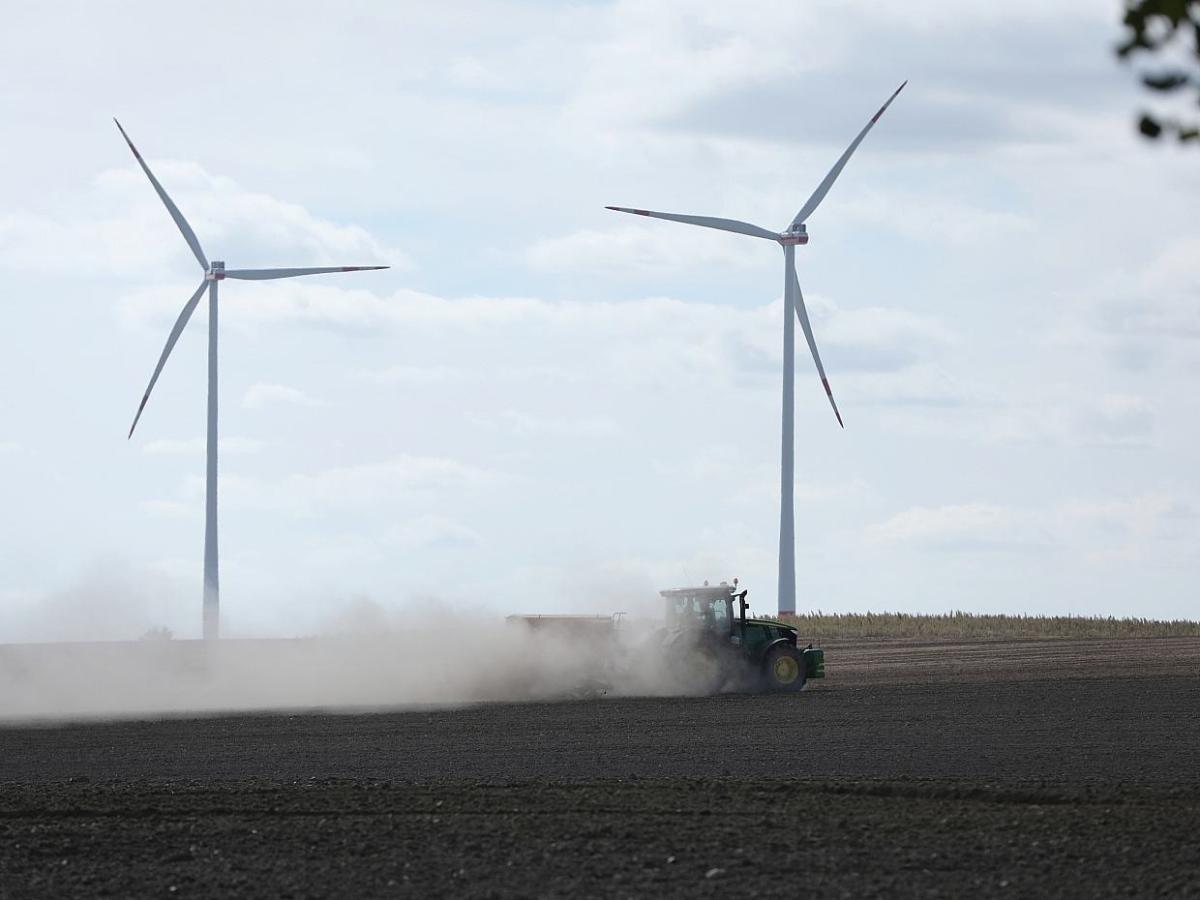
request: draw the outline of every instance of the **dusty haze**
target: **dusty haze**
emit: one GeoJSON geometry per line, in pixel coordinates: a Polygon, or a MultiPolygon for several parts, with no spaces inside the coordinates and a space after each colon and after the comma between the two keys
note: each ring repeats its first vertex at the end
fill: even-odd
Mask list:
{"type": "Polygon", "coordinates": [[[668,672],[657,650],[656,622],[636,621],[611,629],[600,619],[581,629],[533,628],[496,617],[466,617],[442,613],[400,626],[380,607],[364,601],[342,613],[321,636],[295,639],[229,639],[210,644],[151,637],[135,641],[21,644],[0,645],[0,720],[14,721],[170,715],[255,710],[390,708],[615,695],[657,695],[693,692],[686,673],[668,672]]]}

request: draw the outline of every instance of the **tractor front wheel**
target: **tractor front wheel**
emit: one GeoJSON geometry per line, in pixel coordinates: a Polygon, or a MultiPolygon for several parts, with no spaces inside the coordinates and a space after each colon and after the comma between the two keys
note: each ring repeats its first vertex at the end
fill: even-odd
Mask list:
{"type": "Polygon", "coordinates": [[[774,692],[793,692],[803,690],[806,678],[806,671],[803,656],[796,648],[786,645],[773,647],[767,654],[764,662],[763,677],[767,690],[774,692]]]}

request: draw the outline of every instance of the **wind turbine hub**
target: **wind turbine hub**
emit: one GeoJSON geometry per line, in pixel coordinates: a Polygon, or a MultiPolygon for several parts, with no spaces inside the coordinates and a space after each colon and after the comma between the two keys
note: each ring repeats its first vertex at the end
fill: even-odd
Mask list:
{"type": "Polygon", "coordinates": [[[225,280],[225,263],[221,261],[213,261],[210,265],[209,271],[206,274],[206,280],[213,281],[225,280]]]}
{"type": "Polygon", "coordinates": [[[779,240],[782,245],[803,245],[808,243],[809,238],[804,224],[800,223],[791,227],[788,231],[781,233],[779,240]]]}

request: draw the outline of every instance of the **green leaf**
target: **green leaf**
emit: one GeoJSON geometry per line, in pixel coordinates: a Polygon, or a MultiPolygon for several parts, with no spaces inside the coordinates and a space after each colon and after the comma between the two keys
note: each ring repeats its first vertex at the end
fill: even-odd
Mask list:
{"type": "Polygon", "coordinates": [[[1141,133],[1145,136],[1152,139],[1156,139],[1162,134],[1162,126],[1149,115],[1143,114],[1140,119],[1138,126],[1141,133]]]}
{"type": "Polygon", "coordinates": [[[1142,81],[1145,86],[1153,90],[1165,92],[1175,90],[1190,83],[1190,76],[1186,73],[1177,70],[1174,71],[1142,75],[1142,81]]]}

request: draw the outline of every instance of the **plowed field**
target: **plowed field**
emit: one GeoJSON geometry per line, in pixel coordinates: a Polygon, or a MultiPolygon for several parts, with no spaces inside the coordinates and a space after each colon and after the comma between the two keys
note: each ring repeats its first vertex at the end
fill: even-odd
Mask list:
{"type": "Polygon", "coordinates": [[[571,896],[1118,896],[1200,896],[1200,639],[1141,641],[827,645],[829,678],[800,695],[598,700],[379,713],[259,715],[0,728],[0,896],[571,896]]]}

